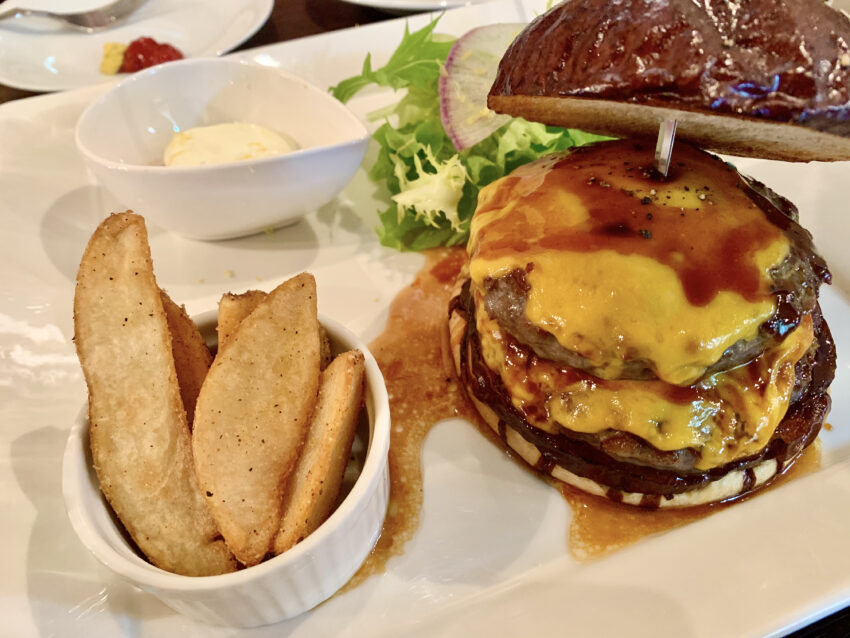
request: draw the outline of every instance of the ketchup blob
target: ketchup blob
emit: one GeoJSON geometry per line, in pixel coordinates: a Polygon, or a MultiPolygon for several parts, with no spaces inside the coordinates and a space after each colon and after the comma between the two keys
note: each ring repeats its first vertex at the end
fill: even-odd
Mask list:
{"type": "Polygon", "coordinates": [[[160,43],[149,37],[140,37],[129,44],[125,52],[120,72],[125,73],[131,73],[166,62],[181,59],[185,56],[178,49],[168,43],[160,43]]]}

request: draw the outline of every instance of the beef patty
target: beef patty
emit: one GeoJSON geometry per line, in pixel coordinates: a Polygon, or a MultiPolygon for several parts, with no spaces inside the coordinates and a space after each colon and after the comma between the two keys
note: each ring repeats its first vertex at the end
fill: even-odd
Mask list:
{"type": "MultiPolygon", "coordinates": [[[[815,250],[810,233],[797,223],[798,212],[794,204],[757,181],[741,176],[741,187],[766,215],[789,238],[790,250],[787,258],[770,272],[772,292],[776,300],[776,309],[772,317],[762,324],[756,337],[748,340],[740,340],[727,349],[717,361],[706,369],[705,376],[735,368],[753,360],[768,348],[775,345],[797,326],[803,315],[811,312],[816,305],[819,286],[830,281],[830,274],[824,261],[815,250]]],[[[520,343],[529,347],[540,357],[560,363],[600,376],[600,371],[584,356],[561,345],[554,335],[532,324],[526,317],[526,303],[530,288],[525,271],[517,269],[499,278],[489,278],[484,281],[484,307],[490,318],[496,320],[503,331],[515,338],[520,343]]],[[[641,380],[656,378],[652,362],[644,360],[625,361],[619,378],[641,380]]]]}
{"type": "Polygon", "coordinates": [[[461,380],[470,392],[494,411],[505,426],[513,429],[539,450],[547,462],[557,464],[569,471],[620,491],[666,496],[695,489],[736,469],[749,469],[766,460],[776,459],[780,472],[786,460],[792,459],[815,439],[829,410],[830,402],[828,389],[835,372],[835,349],[831,334],[816,302],[811,312],[815,338],[812,347],[795,366],[796,383],[788,410],[767,445],[757,454],[708,470],[695,470],[696,450],[686,449],[667,452],[658,450],[634,435],[609,430],[596,434],[577,433],[563,426],[561,433],[551,434],[531,425],[513,405],[508,391],[498,374],[490,369],[484,361],[474,315],[474,304],[468,281],[450,307],[450,313],[459,312],[466,318],[466,331],[461,348],[461,380]]]}

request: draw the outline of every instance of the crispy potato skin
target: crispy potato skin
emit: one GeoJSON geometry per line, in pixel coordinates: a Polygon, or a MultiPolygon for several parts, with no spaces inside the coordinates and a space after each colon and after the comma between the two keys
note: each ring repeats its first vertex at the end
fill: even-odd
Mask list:
{"type": "Polygon", "coordinates": [[[197,327],[186,312],[184,307],[176,304],[164,290],[160,291],[172,344],[172,350],[182,401],[186,414],[187,422],[190,430],[192,429],[196,402],[204,379],[213,359],[197,327]]]}
{"type": "Polygon", "coordinates": [[[128,212],[109,216],[96,230],[85,251],[78,271],[74,305],[75,343],[89,390],[90,439],[94,466],[104,495],[133,539],[154,565],[175,573],[194,576],[218,574],[236,570],[236,562],[221,539],[216,526],[199,490],[191,457],[191,442],[177,379],[167,321],[160,292],[155,281],[143,218],[128,212]]]}
{"type": "Polygon", "coordinates": [[[311,275],[302,274],[280,285],[242,321],[226,346],[214,360],[201,391],[196,409],[193,446],[197,473],[202,490],[229,548],[246,567],[259,563],[271,549],[274,537],[279,528],[284,487],[301,451],[318,392],[320,349],[315,280],[311,275]]]}
{"type": "Polygon", "coordinates": [[[330,364],[333,359],[329,337],[324,327],[320,323],[320,368],[324,371],[330,364]]]}
{"type": "Polygon", "coordinates": [[[241,294],[225,293],[219,302],[219,307],[217,327],[218,343],[218,350],[222,351],[229,343],[243,320],[263,301],[267,298],[267,292],[256,290],[250,290],[241,294]]]}
{"type": "Polygon", "coordinates": [[[274,554],[280,554],[301,541],[329,517],[335,508],[354,439],[363,400],[365,372],[365,360],[360,350],[339,354],[322,373],[318,398],[303,451],[293,474],[289,479],[284,497],[280,528],[274,542],[274,554]]]}
{"type": "MultiPolygon", "coordinates": [[[[218,323],[217,327],[218,341],[219,352],[229,343],[243,320],[267,297],[267,292],[256,290],[249,290],[241,294],[225,293],[219,303],[218,323]]],[[[329,338],[324,328],[320,324],[320,366],[323,371],[330,364],[332,357],[329,338]]]]}

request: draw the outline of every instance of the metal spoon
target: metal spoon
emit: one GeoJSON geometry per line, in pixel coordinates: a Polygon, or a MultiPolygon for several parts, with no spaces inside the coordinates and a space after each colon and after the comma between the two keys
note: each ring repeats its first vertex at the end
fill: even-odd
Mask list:
{"type": "Polygon", "coordinates": [[[107,28],[125,19],[147,0],[116,0],[99,8],[76,13],[57,13],[41,10],[14,7],[5,11],[0,11],[0,20],[7,19],[16,19],[28,16],[35,16],[52,18],[61,21],[75,29],[90,33],[102,29],[107,28]]]}

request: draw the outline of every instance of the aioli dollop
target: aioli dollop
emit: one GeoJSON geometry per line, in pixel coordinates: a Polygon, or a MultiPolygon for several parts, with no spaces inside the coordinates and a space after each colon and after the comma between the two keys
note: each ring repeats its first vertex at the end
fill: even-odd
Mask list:
{"type": "Polygon", "coordinates": [[[281,134],[257,124],[242,122],[226,123],[192,128],[176,133],[165,150],[163,161],[166,166],[196,166],[232,162],[274,156],[290,152],[296,149],[296,145],[281,134]]]}

